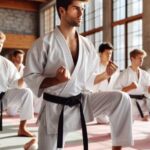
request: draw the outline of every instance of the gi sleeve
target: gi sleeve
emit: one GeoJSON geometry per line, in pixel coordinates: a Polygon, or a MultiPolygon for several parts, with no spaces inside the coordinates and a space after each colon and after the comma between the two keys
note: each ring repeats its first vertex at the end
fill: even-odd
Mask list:
{"type": "Polygon", "coordinates": [[[47,45],[43,38],[39,38],[33,45],[31,49],[28,51],[26,59],[26,65],[24,73],[24,79],[27,84],[31,90],[32,90],[35,95],[39,97],[41,96],[44,89],[40,89],[40,86],[43,81],[45,78],[44,74],[43,76],[44,70],[44,69],[47,59],[47,53],[48,43],[47,45]]]}
{"type": "Polygon", "coordinates": [[[127,78],[128,74],[127,76],[127,71],[124,70],[124,71],[120,73],[119,77],[117,79],[115,84],[114,85],[114,89],[118,90],[122,90],[126,85],[127,87],[127,78]]]}
{"type": "Polygon", "coordinates": [[[87,78],[86,83],[85,88],[86,86],[86,90],[91,91],[93,91],[95,85],[94,84],[95,79],[97,75],[98,75],[100,71],[99,68],[100,68],[99,65],[99,59],[98,54],[97,54],[95,49],[92,43],[89,45],[91,45],[90,50],[90,56],[88,62],[87,61],[88,65],[87,65],[88,67],[86,72],[87,78]]]}
{"type": "Polygon", "coordinates": [[[9,89],[14,88],[18,88],[18,79],[20,78],[20,74],[19,74],[17,69],[16,68],[13,63],[9,62],[8,63],[9,67],[8,68],[9,74],[8,83],[9,83],[8,87],[9,89]]]}

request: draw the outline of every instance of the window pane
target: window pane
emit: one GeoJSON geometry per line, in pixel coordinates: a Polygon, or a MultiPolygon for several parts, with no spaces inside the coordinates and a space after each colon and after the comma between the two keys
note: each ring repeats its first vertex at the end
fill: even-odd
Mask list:
{"type": "Polygon", "coordinates": [[[94,45],[95,38],[93,34],[91,35],[86,36],[94,45]]]}
{"type": "Polygon", "coordinates": [[[80,26],[77,28],[79,33],[83,33],[85,29],[84,30],[85,22],[85,12],[83,15],[83,21],[82,21],[80,26]]]}
{"type": "Polygon", "coordinates": [[[53,30],[54,28],[54,7],[52,6],[50,7],[44,11],[44,34],[45,34],[53,30]]]}
{"type": "Polygon", "coordinates": [[[86,17],[84,18],[86,18],[85,23],[86,21],[86,31],[90,30],[94,28],[94,6],[93,1],[90,1],[88,5],[86,6],[85,13],[86,17]]]}
{"type": "Polygon", "coordinates": [[[95,43],[94,44],[97,51],[99,46],[103,41],[103,32],[101,31],[96,33],[95,34],[95,43]]]}
{"type": "Polygon", "coordinates": [[[95,0],[95,28],[99,27],[103,25],[103,0],[95,0]]]}
{"type": "Polygon", "coordinates": [[[119,70],[120,68],[121,70],[125,68],[125,26],[123,25],[118,26],[114,27],[113,32],[113,42],[114,50],[113,59],[115,63],[119,66],[119,70]]]}
{"type": "Polygon", "coordinates": [[[128,17],[131,16],[139,14],[143,12],[143,1],[141,0],[129,0],[127,1],[128,9],[127,7],[128,11],[128,17]]]}
{"type": "Polygon", "coordinates": [[[55,26],[59,25],[60,23],[60,19],[57,12],[57,9],[55,7],[55,26]]]}
{"type": "Polygon", "coordinates": [[[140,49],[142,49],[142,20],[137,20],[139,21],[133,21],[135,22],[128,23],[128,65],[130,65],[129,55],[130,51],[131,51],[135,48],[140,49]]]}
{"type": "Polygon", "coordinates": [[[120,20],[125,18],[125,0],[113,0],[113,21],[115,21],[120,20]]]}

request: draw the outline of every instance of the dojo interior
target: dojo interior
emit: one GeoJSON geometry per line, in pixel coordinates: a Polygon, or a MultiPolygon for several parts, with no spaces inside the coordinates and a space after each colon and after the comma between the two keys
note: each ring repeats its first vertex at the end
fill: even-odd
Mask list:
{"type": "MultiPolygon", "coordinates": [[[[118,66],[121,71],[128,67],[130,64],[130,60],[129,53],[136,48],[143,49],[147,54],[142,67],[145,71],[150,68],[150,21],[149,17],[150,11],[150,0],[91,0],[85,7],[83,21],[80,27],[77,29],[80,34],[91,40],[97,51],[100,44],[105,41],[111,42],[114,48],[112,59],[118,66]]],[[[55,0],[0,0],[0,30],[6,34],[6,38],[1,55],[9,59],[10,56],[14,49],[22,49],[26,54],[36,39],[47,34],[53,30],[60,22],[55,5],[55,0]]],[[[4,126],[3,130],[0,134],[0,150],[22,150],[24,144],[32,138],[22,137],[17,137],[16,132],[19,118],[18,115],[11,117],[4,112],[4,119],[3,117],[4,126]]],[[[94,121],[88,124],[87,124],[89,139],[89,150],[108,150],[111,148],[110,125],[98,124],[94,121]]],[[[146,122],[142,122],[138,119],[134,121],[133,132],[135,139],[135,146],[124,148],[124,150],[150,150],[150,121],[146,122]]],[[[78,131],[69,134],[64,150],[82,150],[82,131],[78,131]]],[[[31,120],[28,125],[30,130],[37,136],[38,126],[36,123],[37,114],[35,114],[35,119],[31,120]]]]}

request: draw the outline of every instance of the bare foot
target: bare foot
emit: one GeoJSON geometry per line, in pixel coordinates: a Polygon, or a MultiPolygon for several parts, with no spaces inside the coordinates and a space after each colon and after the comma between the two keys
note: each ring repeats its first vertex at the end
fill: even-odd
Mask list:
{"type": "Polygon", "coordinates": [[[36,139],[33,139],[31,140],[27,143],[24,145],[24,150],[31,150],[29,149],[36,150],[37,148],[37,146],[36,139]]]}
{"type": "Polygon", "coordinates": [[[19,129],[18,134],[18,136],[29,137],[34,137],[36,136],[27,130],[25,129],[20,130],[22,129],[19,129]]]}
{"type": "Polygon", "coordinates": [[[145,115],[143,119],[142,117],[142,121],[149,121],[149,115],[145,115]]]}

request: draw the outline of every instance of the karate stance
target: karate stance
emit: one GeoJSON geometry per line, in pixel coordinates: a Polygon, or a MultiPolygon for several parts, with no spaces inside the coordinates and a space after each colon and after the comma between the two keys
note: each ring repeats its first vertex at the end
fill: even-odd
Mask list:
{"type": "MultiPolygon", "coordinates": [[[[11,60],[16,67],[19,73],[21,78],[23,78],[24,67],[26,66],[23,65],[24,55],[25,54],[23,50],[14,50],[11,57],[11,60]]],[[[15,116],[17,114],[18,110],[19,109],[15,107],[17,106],[9,106],[11,107],[7,107],[7,114],[11,116],[15,116]]],[[[24,85],[25,87],[25,82],[24,85]]]]}
{"type": "Polygon", "coordinates": [[[26,78],[25,79],[28,85],[37,96],[41,96],[43,93],[43,101],[39,121],[38,150],[55,150],[64,146],[67,133],[73,131],[80,129],[82,125],[83,136],[84,150],[88,150],[88,147],[86,131],[86,127],[84,123],[84,119],[87,122],[91,121],[96,117],[105,112],[110,117],[111,131],[112,136],[113,150],[121,150],[121,146],[130,146],[133,144],[132,133],[132,115],[130,98],[127,94],[120,92],[100,92],[94,93],[90,92],[93,88],[94,84],[98,83],[108,76],[110,76],[117,70],[113,63],[109,64],[104,75],[99,75],[99,59],[95,49],[94,48],[92,43],[86,38],[78,34],[76,29],[81,23],[83,15],[85,0],[56,0],[56,6],[61,22],[59,26],[52,32],[43,38],[39,38],[34,44],[32,48],[28,51],[26,63],[25,74],[26,78]],[[84,117],[82,113],[82,107],[83,109],[84,117]]]}
{"type": "Polygon", "coordinates": [[[130,66],[121,73],[115,85],[115,88],[123,91],[128,93],[131,96],[133,105],[133,113],[134,119],[141,115],[143,121],[148,121],[149,115],[149,110],[147,104],[147,102],[146,93],[150,93],[150,77],[148,73],[139,67],[141,67],[142,66],[145,55],[146,57],[146,52],[142,50],[136,49],[130,52],[130,54],[131,66],[130,66]]]}
{"type": "MultiPolygon", "coordinates": [[[[105,73],[107,66],[110,63],[113,51],[113,47],[111,43],[107,42],[103,42],[99,47],[98,54],[99,54],[100,62],[99,61],[100,65],[99,67],[100,71],[99,73],[105,73]]],[[[94,87],[94,92],[99,91],[110,91],[114,90],[114,86],[116,83],[116,81],[119,75],[119,69],[117,69],[112,75],[108,77],[107,75],[105,79],[98,84],[97,83],[94,87]]],[[[101,124],[108,124],[109,122],[109,117],[104,114],[102,114],[96,118],[97,122],[101,124]]]]}
{"type": "MultiPolygon", "coordinates": [[[[21,78],[20,80],[20,75],[19,75],[17,70],[13,63],[11,62],[7,59],[2,56],[0,56],[0,95],[3,91],[5,93],[2,98],[3,108],[4,110],[11,106],[14,107],[19,110],[20,115],[20,119],[21,119],[18,132],[18,136],[24,136],[31,137],[34,135],[26,129],[26,120],[33,118],[33,99],[31,90],[29,89],[22,88],[22,86],[24,83],[23,79],[21,78]]],[[[1,52],[3,45],[4,42],[6,38],[3,32],[0,31],[0,52],[1,52]]]]}

